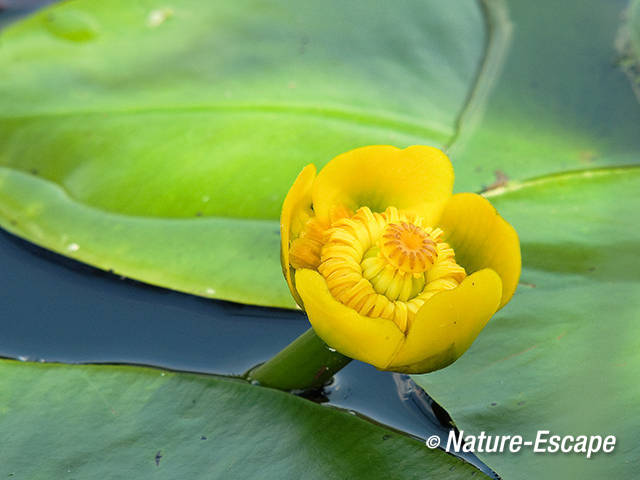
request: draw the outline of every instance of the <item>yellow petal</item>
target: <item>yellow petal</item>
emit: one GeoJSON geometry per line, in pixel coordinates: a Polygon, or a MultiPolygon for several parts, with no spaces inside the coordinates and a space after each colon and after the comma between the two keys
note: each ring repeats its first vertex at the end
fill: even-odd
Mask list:
{"type": "Polygon", "coordinates": [[[292,275],[292,269],[289,264],[289,250],[291,241],[299,236],[306,222],[313,213],[311,209],[311,194],[312,186],[316,176],[316,169],[314,165],[310,164],[305,167],[300,173],[293,184],[284,200],[282,208],[280,221],[281,243],[281,262],[283,273],[292,294],[297,303],[302,306],[301,300],[294,285],[292,275]]]}
{"type": "Polygon", "coordinates": [[[327,218],[333,206],[338,205],[346,207],[353,211],[362,206],[367,206],[374,211],[381,212],[390,206],[413,211],[423,217],[427,224],[434,224],[438,219],[446,203],[451,195],[454,178],[453,168],[447,156],[437,148],[425,146],[412,146],[402,150],[392,146],[368,146],[349,151],[334,158],[320,172],[313,187],[313,203],[316,214],[322,218],[327,218]]]}
{"type": "Polygon", "coordinates": [[[500,309],[510,300],[516,290],[521,270],[521,254],[518,236],[513,227],[502,218],[488,200],[479,195],[470,193],[460,193],[451,197],[444,210],[439,225],[445,232],[444,240],[452,246],[455,252],[457,263],[461,265],[470,273],[486,268],[491,268],[500,275],[502,282],[502,298],[500,304],[500,309]]]}
{"type": "Polygon", "coordinates": [[[492,269],[484,269],[469,276],[456,288],[439,293],[430,298],[417,313],[404,343],[392,361],[385,369],[410,373],[424,373],[442,368],[453,362],[467,350],[499,306],[502,291],[500,278],[492,269]]]}
{"type": "Polygon", "coordinates": [[[405,337],[392,321],[380,318],[371,318],[359,314],[354,310],[335,300],[331,294],[323,277],[317,272],[308,269],[296,270],[295,278],[298,291],[303,300],[308,317],[317,335],[328,345],[346,356],[366,362],[380,368],[388,364],[390,360],[405,337]]]}

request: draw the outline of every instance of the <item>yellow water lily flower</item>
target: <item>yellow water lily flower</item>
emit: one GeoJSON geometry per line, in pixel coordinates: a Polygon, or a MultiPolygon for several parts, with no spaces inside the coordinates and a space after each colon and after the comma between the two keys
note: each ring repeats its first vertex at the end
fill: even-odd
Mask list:
{"type": "Polygon", "coordinates": [[[517,233],[496,211],[486,198],[472,193],[452,194],[454,175],[451,163],[443,151],[427,146],[413,146],[403,150],[390,146],[368,146],[343,153],[332,160],[316,175],[315,165],[305,167],[295,181],[284,201],[281,217],[281,256],[284,275],[295,300],[305,310],[316,333],[328,345],[346,356],[369,363],[380,369],[413,373],[429,372],[449,365],[465,352],[494,313],[509,301],[516,289],[521,269],[520,247],[517,233]]]}

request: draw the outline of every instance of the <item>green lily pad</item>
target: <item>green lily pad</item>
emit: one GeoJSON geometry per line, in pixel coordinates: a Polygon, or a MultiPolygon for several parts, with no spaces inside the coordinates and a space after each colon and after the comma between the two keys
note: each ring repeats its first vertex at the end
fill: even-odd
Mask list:
{"type": "Polygon", "coordinates": [[[410,1],[395,5],[365,2],[203,2],[195,0],[129,2],[124,0],[79,1],[58,4],[8,28],[1,34],[0,75],[0,225],[11,232],[70,257],[153,284],[197,294],[247,303],[286,307],[294,306],[280,273],[276,222],[284,195],[302,166],[313,162],[320,166],[341,152],[366,144],[446,144],[456,136],[459,116],[467,107],[488,40],[483,10],[477,2],[410,1]]]}
{"type": "Polygon", "coordinates": [[[144,368],[112,366],[67,366],[0,361],[0,428],[4,436],[0,453],[0,477],[7,478],[49,479],[54,478],[112,478],[124,475],[129,478],[194,479],[228,478],[409,479],[444,479],[487,478],[472,466],[441,451],[429,449],[421,442],[331,407],[324,407],[286,393],[250,385],[242,381],[208,376],[176,373],[144,368]]]}
{"type": "Polygon", "coordinates": [[[535,440],[537,430],[548,430],[557,435],[616,435],[617,443],[613,454],[600,453],[589,459],[580,454],[545,454],[526,449],[520,453],[477,454],[483,461],[507,479],[529,479],[532,473],[541,478],[635,478],[640,451],[640,411],[638,377],[640,370],[640,275],[638,212],[640,208],[640,167],[592,170],[542,178],[491,193],[490,200],[515,227],[520,234],[524,267],[519,287],[512,301],[492,319],[468,352],[452,366],[444,370],[414,378],[448,411],[459,428],[467,434],[522,435],[525,440],[535,440]]]}

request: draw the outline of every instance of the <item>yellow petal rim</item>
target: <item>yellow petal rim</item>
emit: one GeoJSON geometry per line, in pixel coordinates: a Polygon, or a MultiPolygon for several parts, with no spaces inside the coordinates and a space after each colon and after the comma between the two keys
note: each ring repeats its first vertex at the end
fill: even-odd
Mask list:
{"type": "Polygon", "coordinates": [[[502,278],[502,296],[500,304],[500,309],[510,300],[516,289],[521,271],[521,256],[519,238],[514,228],[502,218],[488,200],[479,195],[471,193],[461,193],[452,196],[446,205],[439,222],[439,226],[445,233],[445,239],[455,251],[457,262],[461,265],[470,273],[486,268],[491,268],[502,278]]]}
{"type": "Polygon", "coordinates": [[[467,350],[498,308],[502,292],[502,282],[497,273],[490,269],[484,269],[469,276],[455,289],[444,291],[433,296],[418,312],[402,346],[385,369],[410,373],[424,373],[442,368],[452,363],[467,350]]]}
{"type": "Polygon", "coordinates": [[[316,168],[312,163],[303,169],[298,176],[287,194],[283,203],[280,220],[281,246],[281,262],[283,273],[292,294],[298,305],[302,306],[302,302],[296,290],[292,276],[292,269],[289,264],[289,254],[290,242],[298,236],[304,227],[306,222],[312,213],[311,209],[312,201],[311,193],[313,184],[316,177],[316,168]]]}
{"type": "Polygon", "coordinates": [[[316,215],[322,218],[328,218],[332,208],[339,205],[354,211],[363,206],[367,206],[373,211],[382,212],[389,206],[412,211],[423,217],[426,224],[435,225],[446,203],[451,196],[454,178],[453,168],[447,156],[437,148],[426,146],[412,146],[402,150],[395,147],[382,145],[358,148],[337,156],[326,165],[318,175],[313,187],[312,197],[316,215]]]}
{"type": "Polygon", "coordinates": [[[324,279],[318,272],[307,269],[296,270],[295,279],[296,285],[305,307],[309,319],[317,335],[326,343],[346,356],[369,363],[379,368],[384,368],[389,362],[404,339],[403,335],[393,322],[382,318],[371,318],[359,314],[354,310],[344,305],[333,298],[324,279]]]}
{"type": "Polygon", "coordinates": [[[331,347],[352,358],[369,363],[380,369],[416,373],[423,373],[447,366],[461,356],[469,347],[497,309],[501,298],[501,279],[493,270],[486,269],[469,276],[457,288],[436,294],[422,307],[406,337],[400,331],[393,322],[386,319],[366,317],[337,301],[332,296],[323,277],[313,270],[303,269],[296,272],[296,284],[311,323],[317,335],[331,347]]]}

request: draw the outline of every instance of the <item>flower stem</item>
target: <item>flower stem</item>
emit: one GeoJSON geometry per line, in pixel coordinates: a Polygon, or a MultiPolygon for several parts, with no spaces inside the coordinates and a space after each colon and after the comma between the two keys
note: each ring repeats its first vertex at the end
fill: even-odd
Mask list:
{"type": "Polygon", "coordinates": [[[311,327],[303,334],[268,361],[250,370],[246,375],[247,379],[268,387],[284,390],[306,390],[320,387],[326,384],[333,376],[337,372],[348,364],[352,359],[330,349],[315,333],[311,327]]]}

